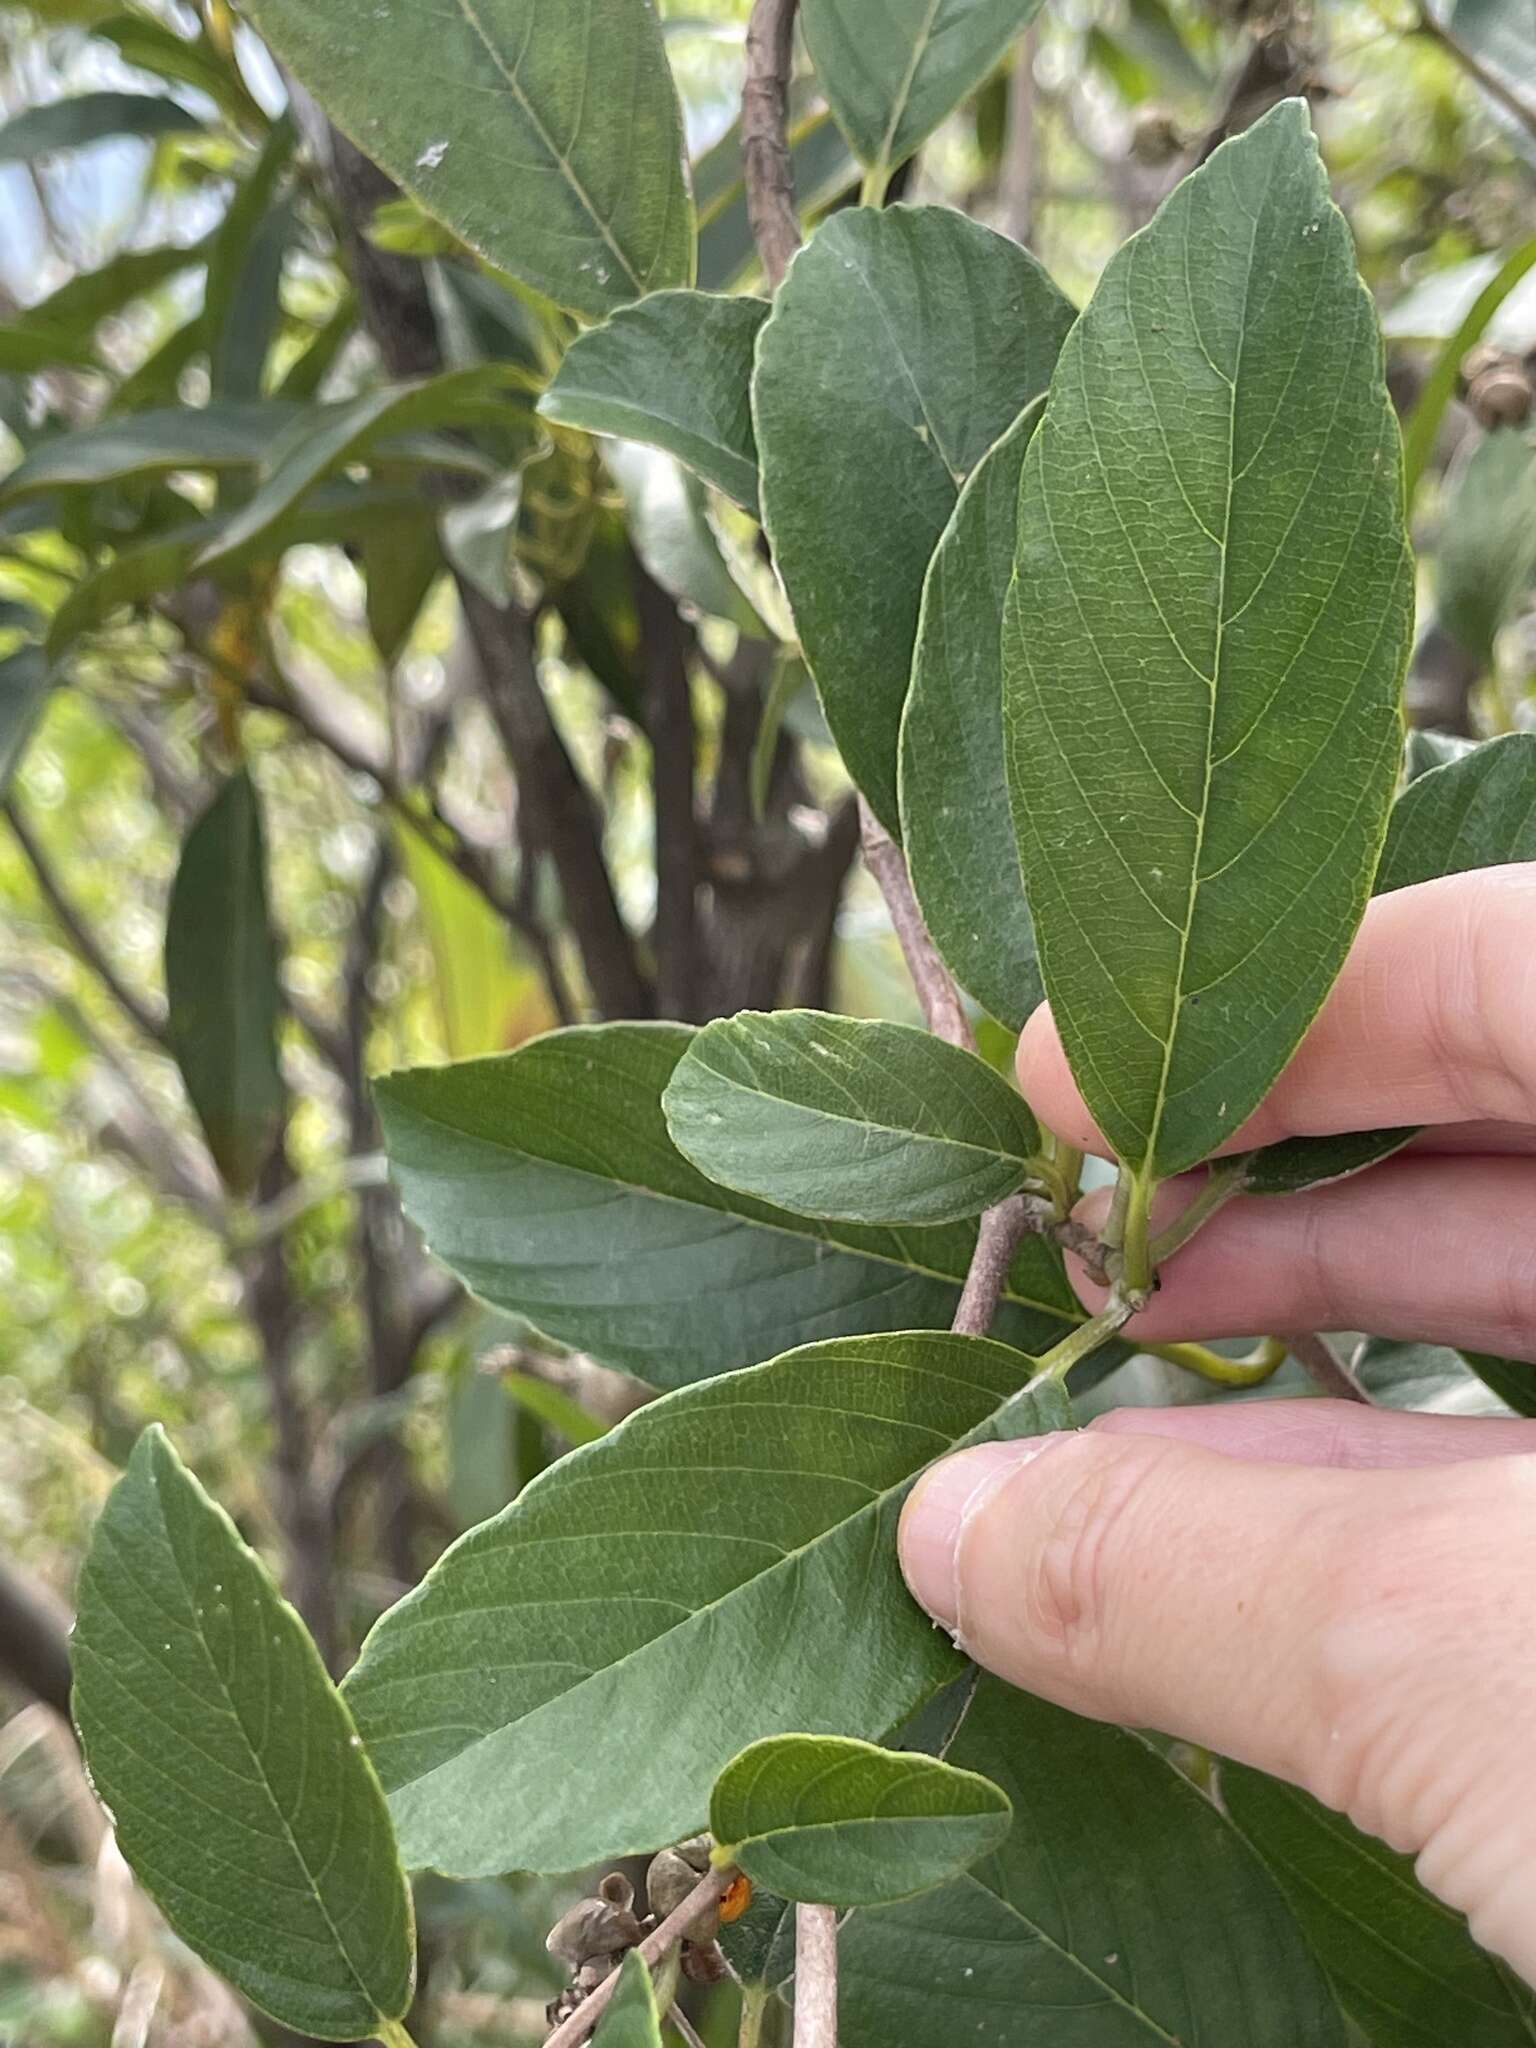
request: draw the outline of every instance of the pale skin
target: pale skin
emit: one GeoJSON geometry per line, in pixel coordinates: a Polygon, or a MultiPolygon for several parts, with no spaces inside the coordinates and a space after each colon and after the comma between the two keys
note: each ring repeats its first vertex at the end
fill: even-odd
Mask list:
{"type": "MultiPolygon", "coordinates": [[[[1112,1412],[1080,1434],[981,1447],[942,1462],[918,1486],[902,1519],[901,1556],[912,1591],[981,1663],[1018,1685],[1087,1715],[1163,1730],[1291,1780],[1416,1860],[1424,1885],[1470,1918],[1475,1937],[1536,1984],[1536,1421],[1437,1417],[1310,1400],[1112,1412]]],[[[1362,1329],[1536,1360],[1536,863],[1428,883],[1373,902],[1336,989],[1268,1102],[1229,1149],[1300,1135],[1415,1123],[1431,1127],[1407,1151],[1364,1176],[1296,1197],[1234,1200],[1164,1267],[1160,1292],[1126,1332],[1159,1341],[1306,1329],[1362,1329]]],[[[1074,1145],[1103,1152],[1046,1009],[1032,1017],[1019,1044],[1020,1085],[1043,1122],[1074,1145]]],[[[1155,1227],[1179,1212],[1193,1187],[1164,1189],[1155,1227]]],[[[1102,1196],[1078,1210],[1091,1226],[1102,1222],[1102,1196]]],[[[1096,1308],[1103,1295],[1079,1272],[1079,1292],[1096,1308]]]]}

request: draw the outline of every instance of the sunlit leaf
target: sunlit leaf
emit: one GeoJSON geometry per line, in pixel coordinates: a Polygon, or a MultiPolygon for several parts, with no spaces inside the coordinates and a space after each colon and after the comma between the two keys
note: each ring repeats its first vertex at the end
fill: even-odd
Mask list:
{"type": "Polygon", "coordinates": [[[115,138],[155,138],[170,134],[199,132],[202,125],[195,115],[170,98],[135,92],[95,91],[24,109],[0,126],[0,163],[21,162],[115,138]]]}

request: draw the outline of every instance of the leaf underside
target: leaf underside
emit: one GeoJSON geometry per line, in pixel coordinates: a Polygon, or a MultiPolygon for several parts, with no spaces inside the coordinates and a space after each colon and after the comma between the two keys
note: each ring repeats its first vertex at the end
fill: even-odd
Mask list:
{"type": "Polygon", "coordinates": [[[1363,912],[1384,833],[1401,745],[1400,690],[1412,622],[1412,578],[1403,524],[1399,434],[1383,382],[1376,320],[1299,101],[1287,101],[1217,152],[1115,257],[1062,353],[1045,415],[1025,457],[1016,576],[1004,634],[1005,722],[1016,825],[1047,991],[1078,1083],[1117,1155],[1142,1176],[1164,1177],[1206,1157],[1263,1099],[1328,991],[1363,912]]]}

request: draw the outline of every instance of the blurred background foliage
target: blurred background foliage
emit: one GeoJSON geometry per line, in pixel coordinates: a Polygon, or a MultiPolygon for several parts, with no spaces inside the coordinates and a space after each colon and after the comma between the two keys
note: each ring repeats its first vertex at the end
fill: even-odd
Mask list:
{"type": "MultiPolygon", "coordinates": [[[[868,1015],[912,1013],[878,897],[856,868],[852,808],[747,521],[660,456],[544,426],[533,409],[573,323],[484,266],[326,133],[225,1],[42,0],[0,8],[0,1065],[0,2042],[115,2048],[250,2039],[233,2001],[161,1933],[105,1840],[63,1723],[31,1695],[58,1695],[57,1637],[89,1520],[139,1428],[155,1419],[281,1571],[336,1665],[448,1539],[509,1500],[553,1455],[611,1425],[642,1390],[466,1302],[410,1241],[383,1181],[365,1077],[387,1066],[501,1050],[563,1019],[812,1001],[868,1015]],[[421,376],[435,381],[405,420],[340,415],[339,406],[421,376]],[[292,485],[242,549],[229,540],[276,472],[292,485]],[[324,426],[333,458],[296,482],[280,456],[301,458],[324,426]],[[210,812],[247,775],[255,809],[210,812]]],[[[1536,285],[1536,17],[1528,0],[1464,0],[1436,15],[1403,0],[1056,0],[1001,69],[900,174],[900,197],[951,202],[1025,240],[1076,298],[1187,165],[1286,91],[1306,91],[1389,338],[1391,386],[1420,448],[1421,635],[1409,691],[1418,722],[1458,735],[1530,723],[1536,480],[1529,435],[1536,285]]],[[[417,2035],[433,2048],[537,2038],[555,1972],[541,1941],[564,1896],[546,1886],[427,1884],[421,1902],[428,1972],[417,2035]]],[[[662,0],[699,195],[701,283],[730,290],[754,285],[735,122],[747,0],[662,0]]],[[[810,218],[856,194],[852,159],[806,77],[794,102],[798,192],[810,218]]]]}

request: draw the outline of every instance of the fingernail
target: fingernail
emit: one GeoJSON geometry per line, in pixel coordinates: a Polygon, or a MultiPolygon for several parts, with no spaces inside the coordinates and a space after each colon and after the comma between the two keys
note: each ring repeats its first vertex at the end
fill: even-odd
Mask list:
{"type": "Polygon", "coordinates": [[[899,1559],[909,1587],[915,1598],[935,1620],[953,1632],[961,1610],[956,1568],[961,1540],[967,1523],[1014,1473],[1053,1446],[1062,1432],[1037,1437],[979,1445],[942,1460],[922,1477],[902,1512],[898,1536],[899,1559]]]}

